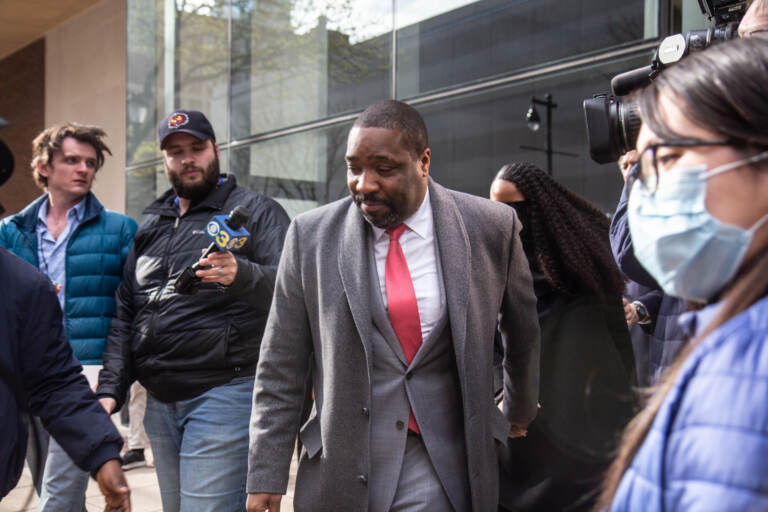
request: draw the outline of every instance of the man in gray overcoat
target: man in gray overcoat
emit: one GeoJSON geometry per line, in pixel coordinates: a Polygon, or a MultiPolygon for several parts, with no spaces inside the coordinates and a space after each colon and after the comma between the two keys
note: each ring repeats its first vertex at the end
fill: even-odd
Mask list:
{"type": "Polygon", "coordinates": [[[536,413],[539,359],[539,331],[531,276],[519,237],[520,225],[512,209],[475,196],[448,190],[429,179],[430,154],[426,128],[418,112],[403,102],[388,100],[371,105],[357,118],[349,134],[346,157],[349,197],[298,216],[289,228],[278,271],[275,294],[261,348],[254,391],[247,486],[249,512],[277,511],[288,484],[290,460],[298,431],[302,446],[294,500],[295,511],[493,511],[498,499],[498,451],[510,435],[522,435],[536,413]],[[504,397],[500,411],[493,400],[493,342],[497,321],[504,340],[504,397]],[[300,425],[306,378],[311,370],[314,402],[308,421],[300,425]]]}

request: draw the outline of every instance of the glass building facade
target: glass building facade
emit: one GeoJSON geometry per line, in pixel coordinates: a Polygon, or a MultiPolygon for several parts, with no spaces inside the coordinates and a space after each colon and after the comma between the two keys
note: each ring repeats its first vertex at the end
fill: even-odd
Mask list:
{"type": "MultiPolygon", "coordinates": [[[[508,161],[530,161],[546,169],[547,125],[531,132],[524,117],[533,98],[550,94],[557,105],[552,114],[552,173],[558,180],[609,212],[615,207],[622,180],[614,164],[598,165],[589,158],[581,104],[583,99],[608,90],[610,79],[617,73],[648,64],[661,35],[706,24],[695,3],[690,0],[390,0],[128,0],[127,164],[127,213],[138,220],[144,207],[167,188],[155,131],[158,122],[174,108],[200,109],[212,121],[222,153],[222,170],[237,175],[238,183],[276,198],[292,216],[347,195],[344,156],[347,132],[355,116],[368,105],[383,98],[397,98],[413,104],[426,119],[432,152],[431,176],[447,187],[486,197],[495,172],[508,161]]],[[[546,119],[544,108],[537,106],[542,118],[546,119]]]]}

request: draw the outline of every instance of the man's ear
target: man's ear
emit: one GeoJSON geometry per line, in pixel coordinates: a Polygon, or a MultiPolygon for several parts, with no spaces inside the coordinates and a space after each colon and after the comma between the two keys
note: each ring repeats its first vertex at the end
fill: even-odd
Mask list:
{"type": "Polygon", "coordinates": [[[43,164],[39,159],[36,163],[36,167],[38,174],[39,174],[44,177],[48,178],[49,176],[49,164],[43,164]]]}
{"type": "Polygon", "coordinates": [[[422,171],[424,177],[428,176],[431,159],[431,152],[429,148],[426,148],[419,158],[419,164],[422,171]]]}

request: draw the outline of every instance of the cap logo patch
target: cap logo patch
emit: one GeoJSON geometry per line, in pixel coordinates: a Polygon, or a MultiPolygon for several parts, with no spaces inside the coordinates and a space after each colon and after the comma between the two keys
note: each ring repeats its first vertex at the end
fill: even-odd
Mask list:
{"type": "Polygon", "coordinates": [[[187,114],[183,113],[176,113],[169,117],[168,124],[169,129],[175,129],[185,125],[189,123],[189,118],[187,114]]]}

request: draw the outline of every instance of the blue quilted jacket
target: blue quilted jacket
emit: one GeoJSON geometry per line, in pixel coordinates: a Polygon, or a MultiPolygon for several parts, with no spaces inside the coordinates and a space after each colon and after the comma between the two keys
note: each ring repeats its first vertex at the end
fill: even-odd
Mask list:
{"type": "MultiPolygon", "coordinates": [[[[685,362],[674,386],[665,399],[644,442],[622,480],[611,507],[611,511],[673,512],[678,511],[746,512],[768,510],[768,296],[719,327],[698,346],[685,362]]],[[[688,326],[700,331],[713,317],[717,309],[716,305],[688,316],[688,326]]]]}
{"type": "MultiPolygon", "coordinates": [[[[129,217],[104,209],[94,195],[89,192],[82,222],[69,240],[66,252],[66,273],[65,322],[67,334],[74,353],[82,365],[99,365],[115,307],[115,293],[122,276],[122,269],[133,241],[133,236],[137,228],[136,222],[129,217]]],[[[0,223],[0,245],[37,267],[39,267],[36,228],[38,210],[48,195],[43,195],[17,214],[3,219],[0,223]]]]}

